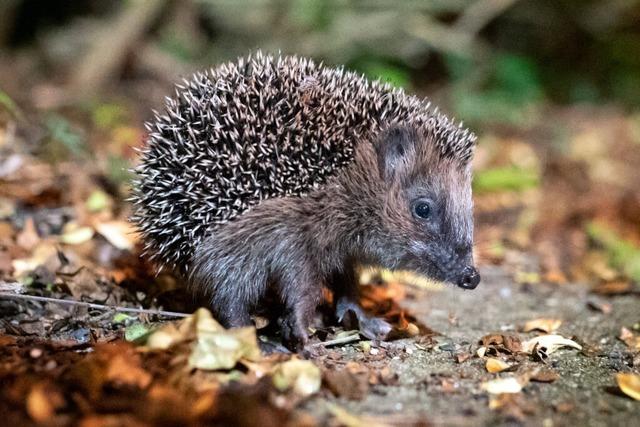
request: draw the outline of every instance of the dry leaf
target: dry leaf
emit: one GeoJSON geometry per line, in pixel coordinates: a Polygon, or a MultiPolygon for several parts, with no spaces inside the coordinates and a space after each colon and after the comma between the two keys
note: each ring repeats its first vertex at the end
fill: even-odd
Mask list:
{"type": "Polygon", "coordinates": [[[526,418],[526,414],[531,414],[535,413],[535,406],[527,402],[521,393],[516,393],[506,394],[506,393],[491,397],[489,403],[489,408],[492,410],[496,410],[500,412],[506,417],[515,419],[521,422],[524,422],[526,418]]]}
{"type": "Polygon", "coordinates": [[[135,229],[128,222],[122,221],[110,221],[96,224],[95,227],[97,232],[101,235],[112,245],[121,250],[131,250],[135,247],[136,238],[135,229]]]}
{"type": "Polygon", "coordinates": [[[536,330],[544,332],[548,334],[554,332],[559,328],[563,321],[559,319],[543,318],[531,320],[526,322],[523,329],[524,332],[530,332],[536,330]]]}
{"type": "Polygon", "coordinates": [[[457,363],[462,363],[469,359],[472,355],[471,353],[467,352],[459,352],[461,353],[457,353],[455,357],[457,363]]]}
{"type": "Polygon", "coordinates": [[[34,224],[33,218],[28,217],[25,222],[23,230],[17,235],[16,240],[17,244],[24,249],[28,250],[32,250],[36,246],[40,240],[34,224]]]}
{"type": "Polygon", "coordinates": [[[371,419],[372,418],[366,418],[351,414],[344,409],[336,405],[332,404],[328,404],[327,408],[334,417],[337,422],[337,425],[348,427],[388,427],[388,425],[371,419]]]}
{"type": "Polygon", "coordinates": [[[64,406],[65,402],[63,397],[58,390],[44,383],[39,383],[32,388],[27,396],[26,402],[26,408],[29,415],[33,420],[39,423],[44,423],[51,420],[51,419],[55,414],[56,409],[64,406]]]}
{"type": "Polygon", "coordinates": [[[480,344],[488,349],[491,348],[505,352],[512,353],[516,353],[522,351],[522,345],[520,339],[516,336],[512,335],[498,334],[491,334],[481,337],[480,344]]]}
{"type": "Polygon", "coordinates": [[[580,350],[583,348],[576,342],[558,335],[540,335],[542,336],[535,337],[529,340],[522,342],[522,351],[532,354],[535,349],[542,352],[546,355],[548,355],[563,347],[571,347],[580,350]]]}
{"type": "Polygon", "coordinates": [[[180,342],[189,341],[194,341],[189,360],[189,366],[207,370],[228,369],[233,368],[242,357],[251,360],[259,360],[261,356],[254,327],[236,328],[226,330],[214,319],[208,310],[200,308],[195,313],[176,324],[168,324],[150,334],[146,342],[146,347],[165,349],[180,342]]]}
{"type": "Polygon", "coordinates": [[[570,412],[575,408],[575,404],[574,404],[570,402],[561,402],[554,404],[554,409],[556,412],[565,414],[570,412]]]}
{"type": "Polygon", "coordinates": [[[71,245],[77,245],[90,241],[94,234],[94,230],[90,227],[80,227],[72,223],[68,223],[70,224],[65,225],[63,234],[59,238],[60,242],[64,244],[71,245]]]}
{"type": "Polygon", "coordinates": [[[510,366],[509,364],[499,359],[492,358],[488,358],[486,362],[486,368],[488,372],[492,373],[496,373],[501,372],[511,367],[510,366]]]}
{"type": "Polygon", "coordinates": [[[115,384],[122,384],[143,389],[147,387],[152,382],[152,376],[136,363],[132,361],[128,354],[116,354],[111,357],[106,368],[105,375],[105,380],[115,384]]]}
{"type": "Polygon", "coordinates": [[[587,306],[591,309],[593,310],[602,312],[604,314],[609,314],[612,312],[613,308],[612,304],[605,302],[598,301],[594,300],[591,300],[587,301],[587,306]]]}
{"type": "Polygon", "coordinates": [[[616,381],[620,389],[627,395],[636,400],[640,400],[640,375],[632,373],[617,373],[616,376],[616,381]]]}
{"type": "Polygon", "coordinates": [[[618,280],[616,281],[608,281],[602,282],[595,286],[591,291],[594,293],[607,296],[612,295],[620,295],[629,293],[633,290],[633,286],[631,282],[627,281],[618,280]]]}
{"type": "MultiPolygon", "coordinates": [[[[327,388],[337,397],[343,397],[352,400],[360,400],[364,398],[369,390],[369,382],[367,372],[353,372],[349,369],[340,369],[338,370],[326,370],[323,375],[323,380],[327,388]]],[[[377,377],[373,379],[377,381],[377,377]]]]}
{"type": "Polygon", "coordinates": [[[622,326],[620,334],[618,338],[625,343],[629,349],[634,350],[640,350],[640,336],[637,336],[631,332],[628,328],[622,326]]]}
{"type": "Polygon", "coordinates": [[[533,371],[529,376],[529,380],[533,381],[545,383],[549,383],[553,382],[559,378],[559,374],[551,369],[543,368],[538,368],[533,371]]]}
{"type": "Polygon", "coordinates": [[[523,389],[524,385],[523,381],[515,377],[510,377],[506,378],[500,378],[488,381],[481,384],[481,388],[491,394],[515,393],[519,393],[523,389]]]}
{"type": "Polygon", "coordinates": [[[195,346],[189,358],[189,364],[191,367],[208,370],[229,369],[235,366],[239,359],[244,358],[251,360],[255,360],[259,359],[261,354],[258,346],[255,327],[246,327],[244,328],[236,328],[223,331],[204,331],[198,330],[198,335],[195,346]]]}
{"type": "Polygon", "coordinates": [[[33,251],[31,257],[20,259],[14,259],[12,262],[13,274],[15,278],[19,278],[29,272],[34,270],[41,265],[47,265],[52,262],[54,262],[59,265],[57,248],[48,240],[44,240],[39,243],[33,251]]]}
{"type": "Polygon", "coordinates": [[[283,391],[291,389],[297,394],[301,396],[308,396],[315,393],[320,389],[321,381],[321,373],[319,368],[310,361],[306,360],[292,359],[276,366],[273,372],[273,383],[277,389],[283,391]]]}

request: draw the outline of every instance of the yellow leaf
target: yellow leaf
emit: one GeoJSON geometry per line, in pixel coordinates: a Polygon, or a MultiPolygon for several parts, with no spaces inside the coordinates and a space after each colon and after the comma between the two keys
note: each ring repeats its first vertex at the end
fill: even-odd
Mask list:
{"type": "Polygon", "coordinates": [[[619,387],[625,394],[636,400],[640,400],[640,375],[631,373],[617,373],[616,376],[616,380],[619,387]]]}
{"type": "Polygon", "coordinates": [[[146,343],[147,347],[165,349],[181,342],[194,342],[188,359],[189,367],[207,370],[232,369],[240,359],[246,359],[254,361],[259,360],[261,356],[257,341],[255,327],[224,329],[212,316],[208,310],[201,308],[194,313],[176,324],[168,324],[149,335],[146,343]]]}
{"type": "Polygon", "coordinates": [[[503,361],[495,358],[488,358],[486,362],[486,368],[488,372],[492,373],[496,373],[501,372],[509,368],[511,366],[510,365],[503,361]]]}
{"type": "Polygon", "coordinates": [[[136,236],[134,228],[128,223],[124,221],[110,221],[101,223],[95,225],[96,231],[106,239],[113,246],[121,250],[132,250],[135,244],[136,236]]]}
{"type": "Polygon", "coordinates": [[[327,408],[334,417],[338,425],[349,427],[388,427],[388,424],[382,423],[376,420],[370,418],[366,418],[352,414],[344,409],[336,405],[328,404],[327,408]]]}
{"type": "Polygon", "coordinates": [[[60,237],[60,241],[65,244],[72,245],[77,245],[90,241],[94,234],[94,231],[91,227],[65,226],[65,231],[60,237]]]}
{"type": "Polygon", "coordinates": [[[291,359],[276,366],[273,373],[273,382],[277,389],[284,391],[288,389],[292,389],[297,394],[301,396],[308,396],[315,393],[320,389],[321,381],[321,373],[318,367],[308,360],[291,359]]]}
{"type": "Polygon", "coordinates": [[[554,332],[559,328],[563,321],[559,319],[543,318],[539,318],[526,322],[523,329],[524,332],[528,332],[536,330],[539,330],[546,333],[550,333],[554,332]]]}
{"type": "Polygon", "coordinates": [[[515,393],[519,393],[523,388],[524,384],[518,378],[512,377],[506,378],[500,378],[488,381],[481,384],[481,388],[491,394],[515,393]]]}

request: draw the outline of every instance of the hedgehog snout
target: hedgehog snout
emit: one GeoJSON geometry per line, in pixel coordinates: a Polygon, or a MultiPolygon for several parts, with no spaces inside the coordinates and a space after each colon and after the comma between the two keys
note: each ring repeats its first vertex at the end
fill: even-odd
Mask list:
{"type": "Polygon", "coordinates": [[[481,277],[478,271],[475,267],[469,265],[464,267],[462,271],[458,277],[455,283],[458,286],[464,289],[475,289],[481,281],[481,277]]]}

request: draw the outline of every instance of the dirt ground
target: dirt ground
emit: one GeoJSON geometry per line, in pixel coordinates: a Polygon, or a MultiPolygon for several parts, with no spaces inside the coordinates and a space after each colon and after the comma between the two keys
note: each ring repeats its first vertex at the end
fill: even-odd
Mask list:
{"type": "MultiPolygon", "coordinates": [[[[639,319],[639,294],[633,289],[620,295],[595,295],[583,284],[515,284],[512,272],[503,266],[484,266],[481,271],[484,281],[475,291],[464,291],[450,286],[402,287],[401,306],[420,323],[438,333],[384,342],[359,342],[308,349],[302,356],[320,368],[323,380],[321,389],[306,399],[268,389],[264,394],[254,382],[229,397],[230,415],[210,425],[257,425],[256,420],[264,416],[267,425],[322,425],[374,426],[378,425],[439,426],[513,425],[538,426],[640,426],[640,405],[618,389],[615,374],[634,371],[639,355],[619,338],[622,327],[632,327],[628,319],[639,319]],[[581,344],[582,350],[563,348],[544,357],[509,351],[509,345],[489,344],[483,358],[477,355],[481,340],[512,336],[519,344],[541,332],[523,332],[524,323],[541,317],[563,322],[555,333],[581,344]],[[500,378],[525,378],[523,391],[513,394],[488,394],[481,384],[500,378]],[[488,356],[508,362],[505,372],[489,373],[485,365],[488,356]],[[259,397],[253,404],[244,400],[257,392],[259,397]],[[248,411],[244,421],[237,417],[238,410],[248,411]],[[532,374],[541,370],[545,375],[532,374]]],[[[178,413],[194,405],[175,383],[191,382],[184,393],[221,383],[219,378],[183,370],[179,351],[140,352],[122,340],[126,330],[115,324],[113,314],[84,309],[5,299],[0,301],[1,327],[4,333],[0,377],[5,387],[0,405],[14,425],[32,425],[34,420],[53,425],[106,425],[127,425],[133,419],[155,425],[193,424],[190,417],[144,409],[146,405],[165,407],[169,401],[178,413]],[[153,383],[174,389],[175,396],[158,401],[153,383]],[[89,400],[78,405],[78,390],[88,390],[89,400]],[[33,390],[54,389],[39,400],[33,390]],[[125,363],[117,354],[129,354],[125,363]]],[[[240,377],[239,383],[250,382],[251,370],[240,377]]],[[[154,319],[143,315],[138,318],[147,324],[154,319]]]]}
{"type": "MultiPolygon", "coordinates": [[[[421,420],[429,425],[466,426],[489,425],[574,426],[627,426],[640,425],[640,404],[615,392],[614,373],[628,370],[629,356],[623,343],[616,338],[626,319],[637,318],[640,312],[640,302],[637,295],[619,296],[604,299],[612,306],[611,313],[607,314],[589,309],[587,304],[602,302],[603,298],[590,294],[584,286],[518,285],[501,267],[487,267],[482,270],[483,284],[473,291],[446,288],[436,291],[420,291],[411,299],[407,299],[407,306],[423,322],[441,334],[434,349],[422,350],[409,340],[403,341],[413,354],[388,360],[388,367],[399,376],[397,385],[378,385],[359,402],[340,398],[334,400],[353,413],[369,416],[375,421],[395,425],[411,425],[421,420]],[[558,379],[551,383],[530,382],[523,390],[523,400],[518,404],[525,414],[520,421],[500,411],[489,409],[489,396],[478,388],[478,384],[495,376],[486,371],[483,360],[472,357],[461,363],[456,362],[456,354],[465,351],[475,352],[480,337],[493,332],[529,336],[516,331],[526,321],[537,318],[559,318],[564,322],[557,332],[566,337],[573,337],[584,346],[582,353],[572,349],[560,350],[550,355],[545,364],[558,374],[558,379]]],[[[322,413],[325,402],[323,397],[309,402],[308,408],[322,413]]],[[[348,346],[341,349],[346,360],[358,353],[348,346]]],[[[539,362],[525,361],[519,370],[539,362]]]]}

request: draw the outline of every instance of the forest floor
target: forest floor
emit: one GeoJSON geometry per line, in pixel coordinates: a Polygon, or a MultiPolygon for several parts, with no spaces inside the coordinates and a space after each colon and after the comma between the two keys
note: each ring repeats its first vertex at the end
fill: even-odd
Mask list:
{"type": "MultiPolygon", "coordinates": [[[[633,358],[624,343],[617,338],[627,319],[637,317],[640,305],[638,295],[598,296],[588,292],[583,286],[529,285],[515,284],[504,270],[498,267],[483,268],[483,285],[471,292],[448,288],[437,291],[420,291],[406,303],[419,320],[440,333],[433,348],[423,350],[412,345],[412,340],[405,340],[406,349],[412,354],[391,358],[384,363],[399,376],[396,384],[376,386],[360,400],[333,399],[353,413],[365,414],[375,420],[393,425],[425,420],[428,425],[506,425],[518,421],[524,425],[567,426],[629,426],[640,419],[640,405],[616,390],[615,373],[628,371],[633,358]],[[534,319],[561,319],[562,323],[556,333],[572,338],[583,346],[581,351],[569,348],[557,351],[541,362],[531,357],[514,362],[508,374],[487,373],[486,358],[476,356],[482,337],[490,334],[515,336],[524,340],[533,334],[520,332],[527,321],[534,319]],[[519,395],[505,395],[501,398],[492,397],[481,389],[480,384],[496,377],[516,377],[537,368],[556,373],[540,380],[551,382],[530,381],[519,395]],[[611,311],[606,314],[594,308],[610,305],[611,311]]],[[[358,359],[358,352],[352,348],[345,348],[340,351],[344,360],[358,359]]],[[[326,400],[317,398],[309,405],[320,412],[326,400]]]]}
{"type": "Polygon", "coordinates": [[[291,355],[267,355],[262,362],[248,363],[243,371],[227,371],[227,378],[198,373],[185,367],[185,353],[181,350],[152,352],[125,342],[121,337],[124,329],[113,321],[118,314],[48,303],[0,300],[3,328],[0,376],[3,386],[0,410],[13,425],[81,423],[85,425],[174,424],[205,422],[222,425],[265,425],[458,425],[631,426],[640,418],[639,403],[619,390],[615,374],[630,372],[639,363],[637,349],[640,339],[627,320],[637,318],[640,294],[632,288],[601,288],[592,293],[582,285],[517,284],[503,267],[483,267],[483,282],[474,292],[439,286],[425,288],[378,285],[389,295],[401,296],[402,307],[415,317],[415,323],[429,326],[427,334],[386,342],[360,341],[326,347],[314,346],[300,356],[321,369],[322,385],[311,393],[277,389],[260,379],[254,363],[276,367],[291,355]],[[526,340],[547,334],[541,331],[523,332],[534,327],[571,339],[574,347],[563,347],[552,353],[541,346],[530,354],[524,351],[526,340]],[[502,377],[506,383],[493,383],[499,390],[488,392],[486,385],[502,377]],[[500,372],[488,372],[488,360],[497,361],[500,372]],[[215,390],[215,404],[203,397],[215,390]],[[65,324],[52,335],[56,322],[65,324]]]}

